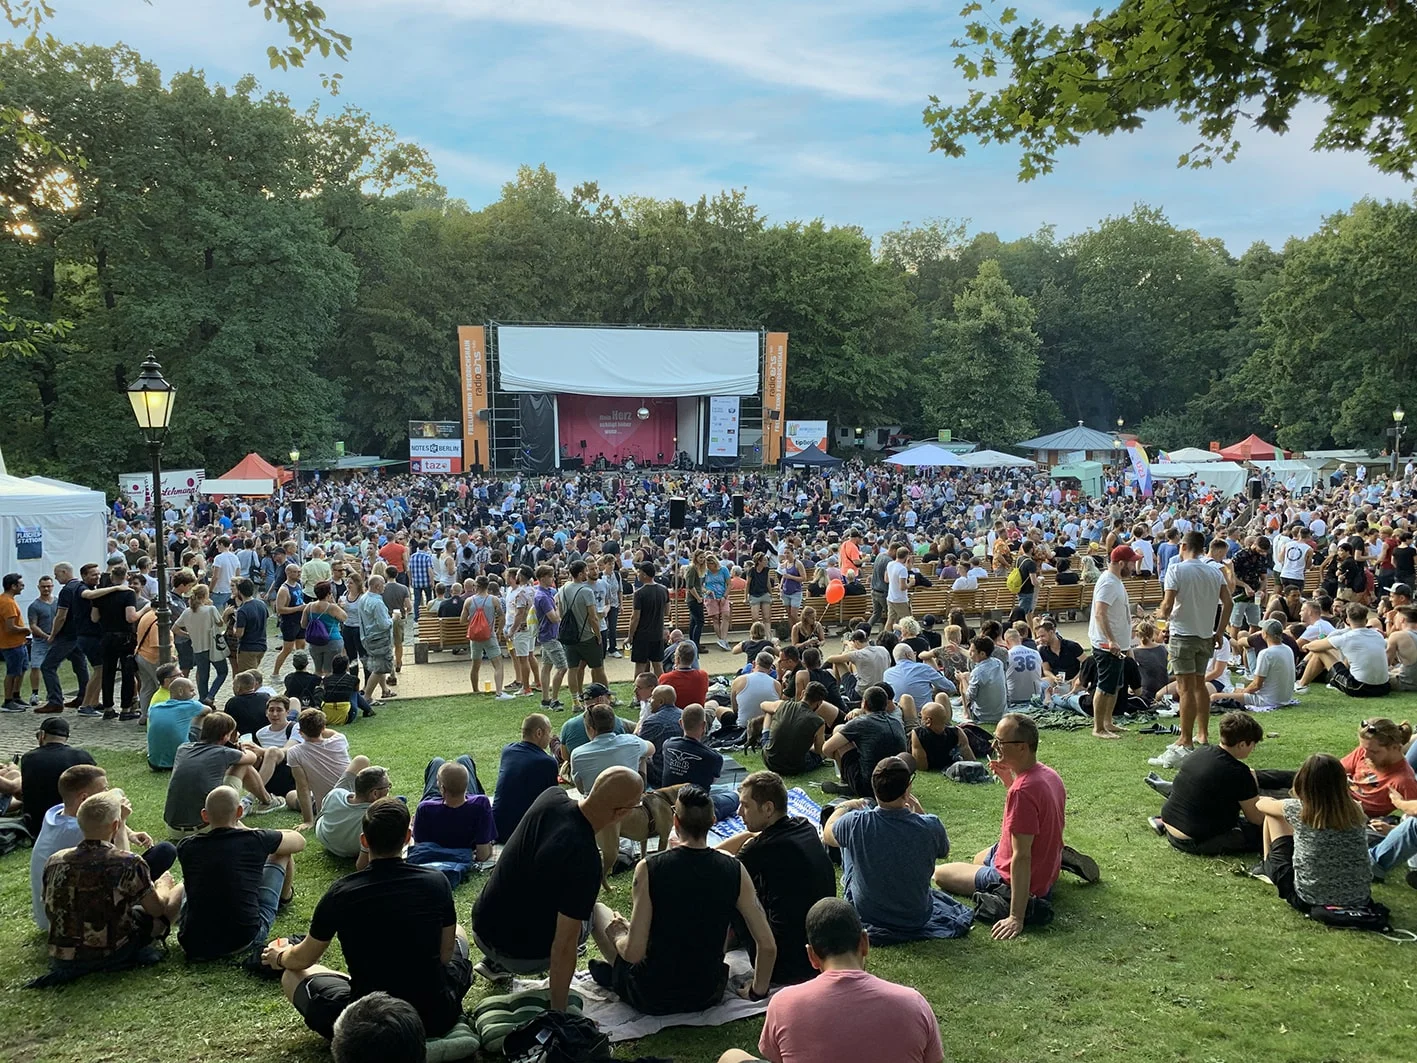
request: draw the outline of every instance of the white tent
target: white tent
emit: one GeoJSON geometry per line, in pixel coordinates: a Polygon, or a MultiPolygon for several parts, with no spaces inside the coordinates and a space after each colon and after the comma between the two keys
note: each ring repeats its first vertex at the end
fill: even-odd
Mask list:
{"type": "Polygon", "coordinates": [[[106,556],[108,508],[103,493],[60,481],[37,477],[26,479],[0,474],[0,573],[20,572],[26,585],[20,597],[22,611],[37,595],[39,576],[52,573],[55,563],[69,560],[77,568],[86,562],[102,563],[106,556]]]}
{"type": "Polygon", "coordinates": [[[1168,452],[1168,458],[1170,463],[1193,464],[1214,462],[1222,460],[1218,453],[1200,448],[1188,447],[1168,452]]]}
{"type": "Polygon", "coordinates": [[[936,443],[924,442],[906,449],[886,459],[887,463],[903,466],[918,467],[964,467],[968,464],[960,455],[936,443]]]}
{"type": "Polygon", "coordinates": [[[1269,471],[1277,482],[1287,485],[1292,476],[1295,481],[1295,490],[1307,490],[1313,487],[1317,476],[1312,463],[1300,460],[1271,460],[1269,461],[1257,461],[1253,463],[1261,468],[1269,471]]]}
{"type": "Polygon", "coordinates": [[[1190,478],[1201,484],[1214,488],[1218,493],[1226,497],[1244,493],[1250,474],[1243,466],[1237,463],[1224,461],[1216,461],[1194,464],[1174,462],[1157,463],[1150,466],[1153,478],[1162,479],[1190,478]]]}
{"type": "Polygon", "coordinates": [[[274,492],[274,481],[267,478],[239,479],[234,478],[205,479],[197,488],[202,495],[241,496],[271,496],[274,492]]]}
{"type": "Polygon", "coordinates": [[[973,468],[1017,468],[1032,467],[1036,464],[1031,460],[992,450],[982,450],[958,456],[965,466],[973,468]]]}

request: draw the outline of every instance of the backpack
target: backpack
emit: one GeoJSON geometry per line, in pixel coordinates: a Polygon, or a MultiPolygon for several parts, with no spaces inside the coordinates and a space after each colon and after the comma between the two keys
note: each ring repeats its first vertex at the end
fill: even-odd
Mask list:
{"type": "Polygon", "coordinates": [[[1024,577],[1019,565],[1016,563],[1009,573],[1006,579],[1006,587],[1009,592],[1016,595],[1020,593],[1023,585],[1024,577]]]}
{"type": "Polygon", "coordinates": [[[561,617],[558,636],[558,641],[567,645],[573,645],[582,641],[581,622],[574,612],[577,601],[576,591],[584,585],[574,584],[567,588],[567,592],[561,595],[561,617]]]}
{"type": "Polygon", "coordinates": [[[322,613],[311,613],[305,631],[305,641],[312,646],[321,646],[328,645],[331,640],[331,631],[322,613]]]}
{"type": "Polygon", "coordinates": [[[548,1011],[531,1019],[506,1035],[502,1050],[507,1059],[520,1063],[592,1063],[614,1059],[608,1036],[600,1031],[593,1021],[580,1015],[548,1011]]]}
{"type": "Polygon", "coordinates": [[[480,604],[474,600],[474,608],[468,624],[467,633],[468,639],[473,642],[486,642],[493,638],[492,626],[486,615],[485,609],[488,599],[484,598],[480,604]]]}
{"type": "MultiPolygon", "coordinates": [[[[975,920],[991,925],[1009,917],[1011,905],[1011,886],[1006,882],[998,882],[988,890],[974,892],[975,920]]],[[[1041,897],[1030,897],[1025,910],[1024,923],[1025,927],[1046,927],[1054,921],[1054,911],[1051,901],[1041,897]]]]}

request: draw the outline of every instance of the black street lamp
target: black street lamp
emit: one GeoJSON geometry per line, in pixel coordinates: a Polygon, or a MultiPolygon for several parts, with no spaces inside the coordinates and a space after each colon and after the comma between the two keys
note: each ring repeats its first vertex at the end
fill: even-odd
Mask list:
{"type": "Polygon", "coordinates": [[[1400,403],[1392,412],[1394,426],[1388,431],[1394,436],[1394,444],[1392,450],[1392,475],[1396,477],[1401,449],[1401,438],[1405,431],[1404,419],[1406,414],[1400,403]]]}
{"type": "Polygon", "coordinates": [[[161,450],[169,427],[176,390],[162,375],[160,365],[151,354],[142,364],[140,375],[126,390],[140,429],[149,447],[152,466],[152,487],[156,548],[156,578],[159,585],[155,609],[158,629],[158,664],[171,661],[171,613],[168,602],[167,549],[163,525],[163,500],[161,488],[161,450]]]}

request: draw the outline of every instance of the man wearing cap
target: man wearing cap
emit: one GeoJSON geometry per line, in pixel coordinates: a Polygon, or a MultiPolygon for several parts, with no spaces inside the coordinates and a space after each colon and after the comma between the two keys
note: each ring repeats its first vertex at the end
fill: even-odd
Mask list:
{"type": "Polygon", "coordinates": [[[23,755],[20,760],[21,793],[23,800],[23,824],[33,837],[37,837],[42,827],[46,811],[61,803],[59,780],[65,769],[77,764],[94,765],[96,761],[86,749],[69,746],[70,728],[68,721],[57,715],[42,720],[36,735],[38,746],[23,755]]]}
{"type": "Polygon", "coordinates": [[[1094,588],[1088,635],[1099,679],[1093,698],[1093,736],[1101,738],[1119,739],[1121,732],[1112,722],[1114,709],[1125,683],[1125,657],[1131,645],[1130,605],[1128,592],[1122,581],[1138,560],[1138,555],[1128,545],[1119,545],[1112,550],[1107,568],[1100,576],[1094,588]]]}
{"type": "MultiPolygon", "coordinates": [[[[605,684],[591,683],[584,688],[585,710],[568,718],[560,730],[558,756],[562,762],[568,762],[575,749],[589,741],[586,728],[586,715],[594,708],[599,705],[609,706],[611,702],[611,692],[605,684]]],[[[617,717],[614,733],[621,734],[627,730],[625,721],[617,717]]]]}
{"type": "Polygon", "coordinates": [[[1254,668],[1254,676],[1242,690],[1210,693],[1210,701],[1239,700],[1247,708],[1272,708],[1294,703],[1296,667],[1293,652],[1283,641],[1283,625],[1276,619],[1267,619],[1259,626],[1266,647],[1258,652],[1254,668]]]}
{"type": "Polygon", "coordinates": [[[851,528],[841,546],[839,554],[839,564],[845,579],[850,580],[856,578],[861,564],[861,544],[864,536],[859,528],[851,528]]]}
{"type": "Polygon", "coordinates": [[[910,790],[916,764],[908,754],[884,757],[875,765],[870,778],[877,806],[871,809],[863,798],[846,801],[834,809],[823,828],[823,842],[842,851],[844,898],[858,911],[872,945],[882,945],[918,940],[963,937],[973,922],[973,912],[948,895],[930,888],[936,860],[949,856],[949,839],[939,818],[925,812],[910,790]]]}

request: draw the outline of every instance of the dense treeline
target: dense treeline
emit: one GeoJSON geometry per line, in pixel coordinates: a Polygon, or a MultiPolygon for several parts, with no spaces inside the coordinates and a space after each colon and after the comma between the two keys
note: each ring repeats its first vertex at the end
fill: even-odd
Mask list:
{"type": "Polygon", "coordinates": [[[900,424],[931,435],[940,426],[996,446],[1080,419],[1101,427],[1121,416],[1150,442],[1167,447],[1275,430],[1287,446],[1380,445],[1394,404],[1414,397],[1410,324],[1417,321],[1417,215],[1410,204],[1360,203],[1279,252],[1258,244],[1236,260],[1219,241],[1171,225],[1160,211],[1143,207],[1070,238],[1045,230],[1009,243],[946,221],[902,228],[873,242],[858,228],[766,220],[738,190],[687,204],[605,194],[592,182],[565,192],[546,168],[525,168],[481,211],[446,197],[426,156],[359,111],[301,112],[247,80],[226,90],[189,71],[168,81],[130,50],[55,46],[0,51],[0,102],[44,136],[0,142],[0,183],[9,233],[0,242],[2,444],[13,467],[102,483],[141,457],[121,387],[150,349],[182,392],[166,460],[219,468],[252,448],[274,458],[293,445],[317,455],[343,439],[351,451],[403,453],[407,419],[458,416],[454,326],[488,319],[774,328],[791,332],[788,415],[860,424],[900,424]]]}

